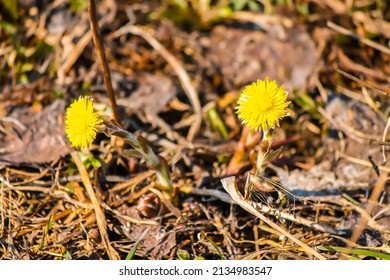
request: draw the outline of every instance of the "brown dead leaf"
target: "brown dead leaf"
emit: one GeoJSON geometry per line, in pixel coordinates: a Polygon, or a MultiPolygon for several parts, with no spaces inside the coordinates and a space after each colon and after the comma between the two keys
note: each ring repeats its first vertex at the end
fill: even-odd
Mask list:
{"type": "Polygon", "coordinates": [[[270,28],[268,33],[256,30],[252,30],[233,28],[222,26],[215,27],[211,33],[210,45],[210,49],[207,55],[214,65],[220,68],[223,76],[225,87],[229,90],[234,90],[258,79],[268,77],[284,85],[287,90],[292,91],[293,89],[304,90],[308,87],[307,80],[313,73],[318,60],[314,43],[306,31],[298,27],[287,29],[280,25],[276,24],[270,28]]]}
{"type": "MultiPolygon", "coordinates": [[[[131,223],[119,217],[118,216],[118,221],[122,224],[121,227],[123,232],[127,237],[136,242],[139,241],[139,244],[137,248],[137,254],[150,256],[155,259],[160,259],[164,256],[167,255],[176,244],[176,234],[173,232],[168,232],[163,229],[160,225],[155,225],[139,224],[131,223]],[[147,234],[145,235],[144,233],[147,229],[147,234]]],[[[120,208],[122,213],[129,217],[133,218],[137,220],[142,220],[138,213],[135,206],[128,206],[124,204],[120,208]]]]}
{"type": "Polygon", "coordinates": [[[152,250],[151,255],[153,259],[159,260],[163,259],[164,256],[168,255],[171,251],[176,245],[176,236],[175,232],[167,232],[160,240],[156,247],[152,250]]]}
{"type": "Polygon", "coordinates": [[[158,113],[161,112],[171,99],[175,97],[177,93],[177,90],[171,79],[166,76],[158,74],[145,74],[139,77],[137,86],[133,92],[126,98],[118,99],[117,101],[118,105],[124,106],[127,113],[131,115],[135,112],[142,110],[142,111],[158,113]]]}
{"type": "Polygon", "coordinates": [[[38,163],[47,163],[67,154],[70,150],[66,140],[64,122],[65,102],[62,100],[57,100],[45,108],[42,112],[36,113],[32,112],[30,107],[15,106],[14,108],[9,108],[9,115],[5,118],[0,119],[1,128],[0,141],[0,161],[6,164],[38,163]]]}

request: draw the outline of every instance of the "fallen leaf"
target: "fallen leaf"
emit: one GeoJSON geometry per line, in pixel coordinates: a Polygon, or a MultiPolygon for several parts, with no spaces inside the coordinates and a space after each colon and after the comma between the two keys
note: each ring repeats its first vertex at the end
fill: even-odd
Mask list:
{"type": "Polygon", "coordinates": [[[225,87],[230,91],[246,85],[251,82],[267,77],[274,80],[283,85],[289,92],[295,89],[304,90],[307,88],[307,81],[311,75],[315,74],[314,68],[318,61],[314,43],[306,31],[301,28],[295,27],[290,29],[286,29],[280,25],[274,25],[267,33],[257,30],[253,30],[233,28],[222,26],[215,27],[211,33],[210,48],[207,56],[210,61],[220,69],[223,75],[224,83],[225,87]]]}
{"type": "Polygon", "coordinates": [[[1,120],[2,132],[0,135],[0,162],[11,165],[48,163],[62,156],[66,155],[69,151],[69,146],[66,139],[64,122],[65,106],[65,101],[61,100],[57,100],[54,102],[42,110],[44,111],[36,113],[32,112],[30,107],[16,106],[10,109],[10,113],[6,118],[1,120]]]}

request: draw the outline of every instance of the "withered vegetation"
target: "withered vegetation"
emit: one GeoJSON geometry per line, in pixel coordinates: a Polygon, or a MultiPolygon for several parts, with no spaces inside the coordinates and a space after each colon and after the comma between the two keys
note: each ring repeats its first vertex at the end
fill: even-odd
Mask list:
{"type": "Polygon", "coordinates": [[[19,6],[5,5],[5,0],[0,2],[3,11],[0,15],[0,259],[309,259],[390,259],[389,155],[390,75],[390,4],[384,0],[341,1],[337,0],[275,1],[228,0],[208,1],[145,1],[95,0],[99,27],[122,126],[130,132],[142,135],[155,152],[167,161],[176,196],[170,201],[160,192],[155,172],[147,168],[142,159],[123,156],[123,150],[130,148],[119,138],[99,135],[89,151],[71,151],[64,129],[65,108],[82,94],[92,95],[99,115],[113,118],[113,112],[91,32],[87,6],[76,0],[50,1],[23,1],[19,6]],[[281,191],[274,193],[252,193],[251,207],[262,214],[255,215],[235,204],[220,180],[235,175],[236,199],[246,199],[243,187],[251,167],[249,152],[259,147],[260,133],[249,136],[235,114],[236,101],[243,87],[249,83],[266,77],[275,80],[289,91],[289,115],[275,131],[272,150],[283,149],[267,167],[265,180],[257,183],[273,182],[281,191]],[[282,205],[273,203],[282,194],[290,200],[282,205]],[[267,195],[262,205],[253,203],[263,195],[267,195]]]}

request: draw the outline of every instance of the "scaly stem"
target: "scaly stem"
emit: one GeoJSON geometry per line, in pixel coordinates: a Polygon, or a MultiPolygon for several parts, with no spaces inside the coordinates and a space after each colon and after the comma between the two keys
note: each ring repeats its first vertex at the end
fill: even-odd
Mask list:
{"type": "Polygon", "coordinates": [[[173,186],[170,178],[168,165],[165,159],[161,156],[157,156],[146,142],[146,140],[140,135],[137,136],[127,131],[122,128],[113,120],[110,122],[104,122],[105,125],[101,132],[105,133],[108,136],[117,136],[123,138],[126,143],[133,147],[134,150],[125,150],[124,153],[125,156],[133,156],[144,159],[148,168],[155,170],[157,176],[161,186],[160,188],[164,194],[167,199],[171,201],[174,195],[173,190],[173,186]]]}
{"type": "Polygon", "coordinates": [[[256,170],[255,174],[258,176],[264,173],[266,167],[267,159],[269,151],[272,141],[272,137],[273,131],[271,130],[264,130],[263,133],[263,138],[260,145],[260,150],[259,150],[256,162],[256,170]]]}

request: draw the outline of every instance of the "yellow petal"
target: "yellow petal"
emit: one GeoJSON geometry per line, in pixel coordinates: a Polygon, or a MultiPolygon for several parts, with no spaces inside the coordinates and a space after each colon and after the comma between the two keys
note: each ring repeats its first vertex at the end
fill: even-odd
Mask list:
{"type": "Polygon", "coordinates": [[[266,130],[279,126],[279,120],[286,116],[287,112],[286,108],[290,103],[287,99],[288,93],[284,90],[283,86],[279,86],[275,81],[270,81],[267,77],[266,79],[257,81],[245,87],[240,96],[238,101],[237,114],[242,123],[255,130],[261,129],[266,130]]]}
{"type": "Polygon", "coordinates": [[[99,125],[103,122],[95,111],[94,113],[93,105],[93,101],[88,97],[81,97],[76,100],[67,108],[66,113],[66,118],[65,122],[66,128],[66,132],[67,136],[70,141],[72,146],[75,147],[88,148],[92,143],[96,137],[99,125]]]}

